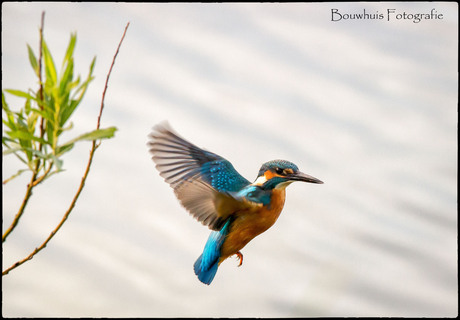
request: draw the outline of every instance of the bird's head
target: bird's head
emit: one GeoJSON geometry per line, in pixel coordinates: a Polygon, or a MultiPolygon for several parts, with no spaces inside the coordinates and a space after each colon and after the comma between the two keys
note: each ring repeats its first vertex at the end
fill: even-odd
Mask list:
{"type": "Polygon", "coordinates": [[[306,174],[299,171],[298,167],[294,163],[284,160],[273,160],[263,164],[260,169],[258,176],[256,180],[253,184],[261,187],[266,190],[271,189],[282,189],[286,188],[289,184],[295,181],[299,181],[322,184],[322,181],[312,176],[306,174]]]}

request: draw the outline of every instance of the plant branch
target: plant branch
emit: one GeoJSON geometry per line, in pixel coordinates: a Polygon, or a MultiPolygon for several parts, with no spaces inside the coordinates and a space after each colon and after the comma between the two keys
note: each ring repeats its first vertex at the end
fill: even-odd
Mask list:
{"type": "MultiPolygon", "coordinates": [[[[18,212],[15,216],[12,223],[6,231],[2,236],[2,244],[8,236],[14,229],[17,225],[24,211],[29,199],[32,194],[32,189],[41,181],[37,182],[35,181],[36,177],[37,177],[40,165],[40,159],[36,156],[36,166],[34,171],[30,182],[27,186],[26,193],[20,208],[18,212]]],[[[40,84],[39,93],[39,107],[43,110],[42,102],[43,104],[43,92],[42,69],[42,50],[43,36],[44,22],[45,12],[42,12],[41,19],[41,25],[39,31],[39,61],[38,59],[39,67],[39,86],[40,84]]],[[[41,117],[40,128],[40,137],[43,138],[44,134],[44,119],[45,118],[41,117]]],[[[42,144],[43,143],[39,142],[39,151],[42,151],[42,144]]]]}
{"type": "Polygon", "coordinates": [[[24,211],[28,201],[29,200],[32,193],[32,190],[34,186],[34,182],[37,175],[36,171],[32,176],[31,180],[27,186],[26,193],[19,210],[17,214],[15,216],[12,223],[2,236],[2,242],[4,242],[8,236],[14,229],[18,223],[24,211]]]}
{"type": "Polygon", "coordinates": [[[46,178],[53,167],[53,162],[51,162],[49,166],[41,176],[36,178],[34,182],[33,180],[33,187],[37,185],[43,181],[46,178]]]}
{"type": "MultiPolygon", "coordinates": [[[[39,72],[38,72],[40,88],[39,89],[39,107],[42,111],[44,109],[43,104],[44,97],[43,96],[43,90],[42,69],[42,54],[43,36],[44,20],[45,12],[42,12],[41,21],[40,35],[39,52],[39,72]]],[[[44,119],[45,118],[41,117],[40,128],[40,137],[43,138],[44,136],[44,119]]],[[[42,145],[43,144],[39,143],[39,151],[42,151],[42,145]]],[[[38,169],[38,164],[37,167],[38,169]]]]}
{"type": "MultiPolygon", "coordinates": [[[[2,276],[8,274],[12,270],[17,267],[21,265],[27,261],[32,259],[36,254],[46,247],[49,242],[59,230],[65,222],[69,216],[75,205],[84,187],[93,160],[94,154],[96,150],[99,146],[96,142],[96,140],[93,140],[87,165],[84,174],[82,178],[78,189],[69,207],[60,222],[56,227],[50,234],[46,240],[38,247],[25,258],[17,262],[7,269],[2,272],[2,276]]],[[[108,86],[109,79],[117,56],[120,48],[125,36],[127,30],[129,26],[129,21],[126,26],[122,37],[120,41],[115,54],[112,61],[106,80],[104,90],[102,95],[102,99],[99,113],[97,121],[97,130],[100,126],[100,121],[104,106],[104,102],[105,96],[108,86]]]]}

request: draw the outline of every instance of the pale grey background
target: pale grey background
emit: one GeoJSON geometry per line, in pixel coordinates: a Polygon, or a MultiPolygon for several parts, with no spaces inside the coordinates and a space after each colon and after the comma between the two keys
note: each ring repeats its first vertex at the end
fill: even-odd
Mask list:
{"type": "MultiPolygon", "coordinates": [[[[69,220],[47,248],[29,262],[2,278],[3,316],[38,317],[275,317],[322,316],[410,316],[453,317],[458,314],[457,257],[457,164],[458,8],[456,3],[218,4],[3,3],[2,9],[2,88],[37,87],[27,57],[26,42],[37,50],[41,10],[46,10],[45,36],[59,66],[71,32],[78,32],[75,67],[85,77],[92,57],[97,55],[96,78],[74,119],[74,135],[94,129],[105,77],[126,23],[131,22],[110,82],[102,125],[119,127],[115,139],[104,141],[97,151],[87,185],[69,220]],[[292,160],[305,172],[323,180],[325,185],[295,184],[288,188],[286,206],[276,225],[245,247],[242,268],[234,257],[222,264],[211,287],[199,283],[191,266],[201,252],[209,232],[187,214],[156,171],[145,146],[151,126],[165,119],[185,138],[232,161],[241,174],[253,181],[262,162],[277,158],[292,160]],[[363,20],[331,21],[332,7],[343,13],[385,13],[388,8],[407,13],[429,12],[433,7],[444,19],[415,22],[408,20],[363,20]]],[[[91,144],[81,144],[65,157],[65,171],[36,189],[19,226],[3,246],[3,269],[22,258],[42,242],[60,220],[82,176],[91,144]]],[[[3,186],[3,231],[9,225],[21,202],[29,175],[25,175],[3,186]]],[[[14,157],[5,157],[2,168],[4,179],[19,169],[14,157]]],[[[6,96],[13,106],[18,100],[6,96]]]]}

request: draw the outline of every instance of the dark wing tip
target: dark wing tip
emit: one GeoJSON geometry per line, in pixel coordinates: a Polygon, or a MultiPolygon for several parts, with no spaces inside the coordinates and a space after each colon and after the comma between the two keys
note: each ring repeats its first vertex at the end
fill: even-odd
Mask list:
{"type": "Polygon", "coordinates": [[[153,154],[155,150],[154,146],[161,140],[170,137],[178,136],[178,134],[172,128],[167,120],[165,120],[161,122],[152,127],[152,129],[148,136],[149,141],[148,139],[147,145],[149,146],[149,151],[153,154]]]}

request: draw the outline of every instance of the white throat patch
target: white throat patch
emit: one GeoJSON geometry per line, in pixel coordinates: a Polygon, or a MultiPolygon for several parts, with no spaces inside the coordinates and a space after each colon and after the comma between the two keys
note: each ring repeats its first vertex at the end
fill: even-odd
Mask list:
{"type": "Polygon", "coordinates": [[[262,186],[267,180],[265,176],[263,175],[261,176],[259,176],[255,181],[253,184],[253,185],[262,186]]]}

